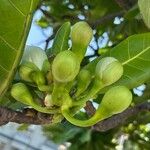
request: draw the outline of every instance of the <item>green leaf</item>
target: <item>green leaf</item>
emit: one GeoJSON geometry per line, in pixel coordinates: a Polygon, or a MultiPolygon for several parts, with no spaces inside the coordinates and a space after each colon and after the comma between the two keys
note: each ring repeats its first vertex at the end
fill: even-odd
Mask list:
{"type": "Polygon", "coordinates": [[[12,79],[15,73],[15,71],[20,61],[23,51],[26,40],[30,27],[32,19],[33,11],[36,7],[38,3],[39,0],[22,0],[24,1],[16,0],[1,0],[0,3],[0,53],[0,96],[2,96],[6,91],[8,87],[8,86],[12,79]]]}
{"type": "Polygon", "coordinates": [[[60,52],[68,49],[69,45],[68,47],[68,43],[71,27],[70,22],[67,22],[63,24],[58,31],[55,37],[53,45],[51,49],[50,50],[50,54],[52,55],[56,55],[60,52]]]}
{"type": "Polygon", "coordinates": [[[150,28],[150,0],[138,0],[138,3],[140,10],[141,13],[144,21],[146,25],[150,28]]]}
{"type": "Polygon", "coordinates": [[[142,34],[134,35],[128,38],[115,47],[113,48],[107,53],[101,57],[99,57],[93,61],[88,65],[86,66],[94,76],[95,71],[95,67],[98,61],[103,57],[110,56],[115,58],[119,60],[122,64],[124,68],[124,74],[121,79],[114,84],[112,85],[122,85],[126,86],[131,89],[142,84],[146,81],[150,79],[150,33],[145,33],[147,34],[142,34]]]}

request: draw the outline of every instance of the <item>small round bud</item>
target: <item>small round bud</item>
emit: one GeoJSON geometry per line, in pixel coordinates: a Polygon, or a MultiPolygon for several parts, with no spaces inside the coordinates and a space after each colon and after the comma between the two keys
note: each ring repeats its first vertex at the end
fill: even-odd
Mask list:
{"type": "Polygon", "coordinates": [[[72,49],[72,50],[78,57],[80,61],[81,61],[84,56],[86,52],[86,50],[89,44],[92,39],[93,35],[93,31],[89,25],[85,22],[83,21],[81,21],[79,22],[74,25],[73,25],[71,33],[72,49]]]}
{"type": "Polygon", "coordinates": [[[18,101],[19,101],[24,104],[28,105],[32,104],[33,99],[32,96],[29,91],[25,84],[21,83],[16,83],[18,84],[14,84],[11,89],[11,96],[18,101]]]}
{"type": "Polygon", "coordinates": [[[44,100],[44,103],[46,107],[50,107],[53,106],[52,99],[52,95],[51,94],[47,94],[44,100]]]}
{"type": "Polygon", "coordinates": [[[90,83],[92,78],[91,74],[88,70],[84,69],[82,69],[79,73],[77,77],[77,87],[76,96],[78,96],[83,92],[86,90],[90,83]]]}
{"type": "Polygon", "coordinates": [[[59,82],[69,82],[73,80],[75,78],[79,71],[80,67],[79,61],[78,60],[75,54],[72,52],[68,50],[66,51],[60,52],[55,58],[52,64],[52,73],[54,77],[55,80],[59,82]]]}
{"type": "Polygon", "coordinates": [[[105,86],[111,85],[112,84],[118,80],[120,79],[123,74],[123,67],[121,63],[116,59],[112,57],[105,57],[107,58],[103,58],[97,63],[96,68],[96,76],[102,81],[105,86]]]}
{"type": "Polygon", "coordinates": [[[34,82],[33,81],[31,78],[31,76],[30,76],[33,71],[38,70],[39,70],[33,63],[29,62],[25,62],[21,64],[19,68],[19,76],[20,76],[22,80],[30,82],[34,82]]]}
{"type": "Polygon", "coordinates": [[[42,72],[40,71],[34,71],[36,72],[32,72],[31,75],[32,80],[38,85],[44,85],[46,81],[44,76],[42,72]]]}
{"type": "Polygon", "coordinates": [[[132,101],[132,94],[129,89],[124,86],[115,86],[117,87],[113,87],[106,92],[104,96],[100,105],[100,107],[99,111],[103,112],[107,117],[107,115],[111,115],[115,114],[120,113],[126,109],[128,108],[132,101]]]}
{"type": "Polygon", "coordinates": [[[93,34],[93,32],[91,28],[86,22],[82,21],[78,22],[74,25],[73,25],[71,33],[71,37],[72,43],[79,45],[85,46],[89,46],[88,45],[90,42],[92,38],[93,34]]]}
{"type": "Polygon", "coordinates": [[[79,73],[77,77],[78,80],[82,82],[87,82],[87,80],[91,79],[91,75],[89,71],[85,69],[82,69],[79,73]]]}

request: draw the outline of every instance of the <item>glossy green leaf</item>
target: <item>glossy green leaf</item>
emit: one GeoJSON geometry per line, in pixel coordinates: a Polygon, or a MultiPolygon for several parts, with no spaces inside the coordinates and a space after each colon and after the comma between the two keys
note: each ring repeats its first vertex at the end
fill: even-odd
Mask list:
{"type": "Polygon", "coordinates": [[[140,10],[141,13],[144,21],[146,25],[150,28],[150,0],[138,0],[138,3],[140,10]]]}
{"type": "Polygon", "coordinates": [[[128,87],[129,88],[133,88],[140,85],[146,81],[150,79],[150,33],[145,33],[147,34],[142,34],[134,35],[128,38],[115,47],[113,48],[107,53],[101,57],[99,57],[93,61],[88,65],[86,66],[94,76],[95,71],[95,67],[97,63],[102,57],[109,56],[113,57],[119,60],[122,64],[124,68],[124,74],[121,79],[114,84],[112,85],[124,85],[128,87]]]}
{"type": "Polygon", "coordinates": [[[39,0],[22,0],[24,1],[18,0],[0,0],[0,96],[2,96],[6,91],[8,87],[8,86],[12,79],[15,73],[15,71],[20,61],[24,47],[29,30],[32,19],[32,15],[37,5],[39,0]]]}
{"type": "Polygon", "coordinates": [[[70,22],[67,22],[63,24],[58,31],[55,37],[54,42],[51,49],[50,48],[50,53],[51,55],[55,55],[62,51],[67,50],[69,46],[68,47],[68,43],[71,27],[70,22]]]}

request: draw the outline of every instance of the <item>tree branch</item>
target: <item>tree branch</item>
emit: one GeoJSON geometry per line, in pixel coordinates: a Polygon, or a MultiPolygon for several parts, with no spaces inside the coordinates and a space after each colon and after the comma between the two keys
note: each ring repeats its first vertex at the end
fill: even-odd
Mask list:
{"type": "Polygon", "coordinates": [[[0,107],[0,125],[4,125],[10,122],[13,122],[21,124],[21,123],[32,124],[38,125],[41,124],[48,124],[52,122],[52,119],[53,115],[46,114],[35,111],[37,110],[31,109],[25,109],[23,112],[15,111],[12,110],[4,107],[0,107]]]}
{"type": "MultiPolygon", "coordinates": [[[[150,102],[146,102],[139,104],[133,107],[131,107],[127,109],[121,113],[113,116],[109,118],[102,121],[101,121],[92,127],[92,129],[97,131],[104,132],[114,128],[124,123],[125,123],[125,121],[131,117],[136,115],[141,112],[146,111],[150,111],[150,102]]],[[[94,115],[94,114],[96,110],[93,105],[92,102],[88,101],[86,104],[86,105],[85,109],[88,115],[90,116],[94,115]]]]}
{"type": "Polygon", "coordinates": [[[125,123],[125,121],[131,117],[136,115],[141,112],[146,111],[150,111],[150,102],[145,102],[140,104],[139,104],[133,107],[131,107],[127,109],[121,113],[113,116],[112,117],[102,121],[98,123],[92,127],[93,129],[94,130],[104,132],[111,129],[116,127],[124,123],[125,123]]]}
{"type": "MultiPolygon", "coordinates": [[[[33,109],[26,109],[24,112],[14,111],[10,109],[2,107],[0,107],[0,125],[4,125],[8,123],[9,122],[13,122],[21,124],[22,123],[40,125],[53,123],[52,122],[53,115],[41,113],[33,109]]],[[[132,107],[131,107],[127,109],[121,113],[113,116],[98,123],[91,128],[94,130],[104,132],[111,129],[116,127],[124,123],[125,123],[125,121],[131,117],[136,115],[141,112],[146,111],[150,111],[150,102],[145,102],[132,107]]],[[[87,106],[85,108],[89,116],[91,116],[95,113],[95,109],[92,104],[91,102],[87,102],[87,106]]]]}

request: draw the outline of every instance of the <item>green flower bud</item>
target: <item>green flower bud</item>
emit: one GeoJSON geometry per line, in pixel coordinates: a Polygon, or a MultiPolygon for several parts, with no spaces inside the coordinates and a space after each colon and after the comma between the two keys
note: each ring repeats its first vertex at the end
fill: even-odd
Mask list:
{"type": "Polygon", "coordinates": [[[40,112],[52,114],[52,113],[56,113],[60,111],[56,108],[52,109],[51,107],[50,109],[45,107],[40,106],[37,102],[33,100],[33,98],[26,85],[22,83],[16,83],[18,84],[14,84],[11,89],[11,96],[18,101],[19,101],[24,104],[31,106],[35,109],[40,112]]]}
{"type": "Polygon", "coordinates": [[[40,71],[34,71],[36,72],[32,72],[31,75],[32,80],[38,85],[44,85],[46,81],[44,76],[42,72],[40,71]]]}
{"type": "Polygon", "coordinates": [[[113,87],[106,92],[101,102],[100,107],[98,111],[106,116],[106,118],[109,116],[119,113],[120,113],[126,109],[128,108],[132,101],[132,94],[129,89],[124,86],[115,86],[117,87],[113,87]]]}
{"type": "Polygon", "coordinates": [[[11,89],[11,96],[18,101],[19,101],[24,104],[29,105],[31,105],[33,100],[33,98],[31,94],[25,84],[21,83],[16,83],[18,84],[14,84],[11,89]]]}
{"type": "Polygon", "coordinates": [[[37,66],[40,70],[42,70],[44,62],[46,61],[44,60],[48,60],[47,56],[45,52],[45,51],[38,47],[34,46],[26,46],[25,51],[22,58],[22,62],[31,62],[37,66]]]}
{"type": "Polygon", "coordinates": [[[48,71],[49,71],[51,66],[50,65],[49,61],[47,60],[46,60],[43,62],[42,71],[45,75],[48,71]]]}
{"type": "Polygon", "coordinates": [[[86,90],[90,83],[92,78],[90,72],[88,70],[82,69],[79,73],[77,77],[77,90],[75,95],[78,96],[86,90]]]}
{"type": "Polygon", "coordinates": [[[86,50],[93,36],[93,31],[89,25],[85,22],[83,21],[81,21],[77,23],[72,27],[71,35],[72,45],[72,50],[78,57],[80,61],[82,60],[86,52],[86,50]]]}
{"type": "Polygon", "coordinates": [[[112,57],[105,57],[107,58],[103,58],[97,63],[96,68],[96,76],[102,81],[105,86],[111,85],[112,84],[118,80],[120,79],[123,74],[123,67],[120,62],[116,59],[112,57]]]}
{"type": "Polygon", "coordinates": [[[46,78],[48,82],[48,84],[51,84],[53,81],[52,69],[51,71],[50,69],[46,75],[46,78]]]}
{"type": "Polygon", "coordinates": [[[62,111],[61,109],[63,115],[67,120],[73,124],[78,126],[85,127],[91,126],[109,117],[110,117],[115,114],[120,113],[126,109],[128,108],[132,101],[132,92],[131,94],[130,90],[123,86],[117,86],[108,90],[104,96],[101,103],[98,108],[96,112],[92,117],[87,120],[80,120],[72,116],[69,108],[63,108],[62,106],[62,111]]]}
{"type": "Polygon", "coordinates": [[[60,52],[55,58],[52,64],[52,73],[54,77],[55,80],[59,82],[62,82],[63,83],[72,81],[76,76],[78,74],[80,67],[79,61],[78,60],[75,54],[72,52],[68,50],[66,51],[60,52]]]}
{"type": "Polygon", "coordinates": [[[32,63],[30,62],[25,62],[21,64],[19,68],[19,76],[20,76],[22,80],[30,82],[34,82],[33,81],[31,78],[31,73],[34,71],[40,70],[32,63]]]}

